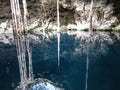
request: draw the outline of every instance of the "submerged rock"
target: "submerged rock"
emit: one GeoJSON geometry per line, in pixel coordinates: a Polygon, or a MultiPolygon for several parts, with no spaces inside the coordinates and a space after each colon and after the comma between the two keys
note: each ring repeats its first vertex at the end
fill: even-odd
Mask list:
{"type": "Polygon", "coordinates": [[[63,90],[65,89],[61,89],[57,87],[56,87],[51,84],[47,82],[45,83],[39,83],[32,86],[31,85],[31,90],[63,90]]]}
{"type": "Polygon", "coordinates": [[[43,78],[39,79],[41,78],[37,79],[33,81],[29,82],[29,81],[23,85],[18,86],[15,90],[64,90],[64,89],[54,85],[52,82],[46,79],[41,79],[43,78]]]}

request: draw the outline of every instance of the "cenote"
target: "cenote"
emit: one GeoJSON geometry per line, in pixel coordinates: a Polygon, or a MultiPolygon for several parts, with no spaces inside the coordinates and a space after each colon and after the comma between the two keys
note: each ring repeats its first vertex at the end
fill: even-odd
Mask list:
{"type": "Polygon", "coordinates": [[[32,80],[26,88],[22,89],[18,89],[21,81],[20,78],[21,77],[19,64],[18,60],[17,53],[18,52],[15,44],[15,39],[12,34],[1,34],[0,37],[0,90],[54,90],[119,90],[120,88],[120,55],[119,50],[120,52],[120,33],[118,32],[95,32],[94,36],[90,37],[86,36],[89,34],[86,32],[73,31],[69,32],[61,32],[60,35],[60,62],[58,67],[58,45],[57,34],[52,32],[48,33],[46,37],[41,34],[33,34],[25,35],[23,39],[24,42],[26,39],[26,45],[24,49],[26,55],[25,58],[26,62],[27,76],[31,75],[29,74],[30,70],[33,70],[33,78],[32,80]],[[31,51],[32,69],[29,69],[29,55],[26,53],[28,52],[26,48],[32,48],[30,49],[31,51]],[[58,89],[49,89],[45,88],[46,84],[50,86],[54,86],[58,89]],[[29,41],[29,47],[27,47],[27,41],[29,41]],[[43,83],[39,84],[41,83],[39,82],[45,82],[43,83]],[[37,87],[41,86],[41,88],[37,87]],[[47,83],[50,82],[49,84],[47,83]]]}
{"type": "Polygon", "coordinates": [[[119,33],[120,27],[120,0],[4,0],[0,0],[0,90],[120,90],[120,31],[119,33]]]}

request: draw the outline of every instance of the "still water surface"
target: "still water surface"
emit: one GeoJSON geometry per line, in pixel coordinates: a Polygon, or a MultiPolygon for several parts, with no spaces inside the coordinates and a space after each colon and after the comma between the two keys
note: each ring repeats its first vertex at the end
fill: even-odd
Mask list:
{"type": "MultiPolygon", "coordinates": [[[[87,90],[120,90],[120,35],[119,33],[101,32],[95,33],[94,37],[89,38],[89,37],[82,35],[77,32],[78,33],[74,33],[70,32],[72,33],[61,33],[60,48],[60,67],[58,67],[57,44],[57,35],[55,34],[48,34],[50,35],[46,36],[50,38],[46,38],[42,35],[38,34],[31,34],[30,37],[30,45],[32,49],[32,59],[33,69],[34,79],[40,78],[44,78],[49,80],[59,87],[64,88],[64,90],[85,90],[86,85],[86,81],[87,81],[87,90]],[[86,68],[88,65],[88,73],[86,73],[86,68]],[[88,79],[86,80],[86,74],[88,74],[88,79]],[[89,63],[87,63],[87,62],[87,57],[89,61],[89,63]]],[[[1,34],[3,35],[0,35],[0,90],[13,90],[19,85],[20,81],[20,76],[19,67],[16,48],[13,36],[11,34],[5,35],[1,34]]],[[[27,59],[29,57],[26,57],[26,61],[27,59]]]]}

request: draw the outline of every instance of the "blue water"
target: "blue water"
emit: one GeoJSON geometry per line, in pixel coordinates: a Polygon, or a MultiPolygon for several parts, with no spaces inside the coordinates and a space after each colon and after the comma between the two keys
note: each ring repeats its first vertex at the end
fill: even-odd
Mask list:
{"type": "MultiPolygon", "coordinates": [[[[54,35],[48,39],[44,38],[40,35],[35,34],[33,35],[39,38],[39,39],[35,41],[34,39],[31,39],[30,44],[32,46],[32,50],[33,68],[34,78],[44,78],[49,80],[53,82],[66,90],[85,90],[85,84],[86,64],[87,52],[89,52],[88,56],[89,58],[89,62],[88,83],[88,90],[120,90],[120,42],[119,37],[117,37],[114,33],[110,33],[107,35],[110,37],[104,37],[100,34],[96,34],[96,39],[92,38],[91,39],[87,37],[83,38],[79,37],[75,37],[78,36],[75,34],[61,33],[61,39],[60,44],[61,42],[60,51],[60,67],[58,67],[57,58],[57,37],[58,36],[54,35]],[[87,51],[87,50],[87,45],[89,49],[89,51],[87,51]]],[[[6,44],[2,42],[0,42],[0,90],[13,90],[19,85],[20,79],[19,69],[17,57],[17,54],[14,42],[8,43],[6,44]]],[[[7,39],[9,36],[8,34],[7,39]]]]}

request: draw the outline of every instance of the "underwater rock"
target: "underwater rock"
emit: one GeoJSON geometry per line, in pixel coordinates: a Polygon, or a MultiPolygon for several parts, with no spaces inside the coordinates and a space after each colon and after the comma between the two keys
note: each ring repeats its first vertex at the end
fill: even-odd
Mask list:
{"type": "Polygon", "coordinates": [[[40,83],[36,84],[31,87],[31,90],[63,90],[65,89],[61,89],[57,87],[56,87],[51,84],[47,82],[48,83],[40,83]]]}
{"type": "Polygon", "coordinates": [[[54,83],[46,79],[40,78],[37,79],[31,82],[27,81],[29,82],[24,84],[26,85],[21,85],[16,88],[15,90],[64,90],[64,89],[54,85],[54,83]]]}

